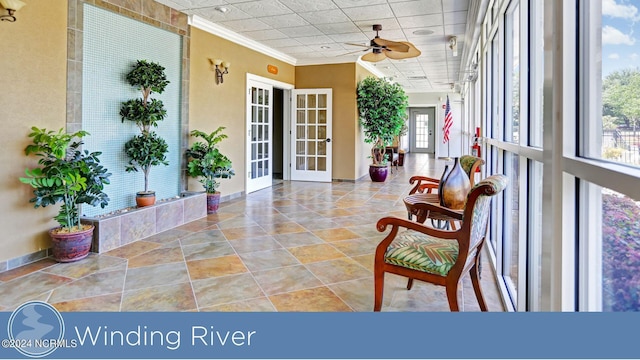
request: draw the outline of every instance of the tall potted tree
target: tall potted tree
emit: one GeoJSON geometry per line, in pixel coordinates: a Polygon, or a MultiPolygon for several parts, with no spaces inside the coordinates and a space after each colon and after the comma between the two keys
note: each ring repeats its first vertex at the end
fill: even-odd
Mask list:
{"type": "Polygon", "coordinates": [[[217,212],[220,200],[220,192],[216,190],[220,184],[216,179],[223,178],[230,178],[235,175],[231,160],[226,156],[221,153],[217,147],[218,143],[228,136],[222,132],[226,127],[219,127],[209,134],[198,130],[192,130],[190,134],[195,137],[200,138],[205,141],[196,141],[186,152],[188,159],[188,166],[187,171],[189,176],[199,179],[205,190],[207,195],[207,212],[210,214],[217,212]]]}
{"type": "Polygon", "coordinates": [[[84,130],[69,134],[60,129],[58,132],[32,127],[29,136],[33,142],[25,148],[25,154],[39,156],[39,167],[25,170],[26,177],[21,177],[20,181],[33,187],[34,197],[29,201],[37,208],[61,203],[58,213],[54,218],[60,226],[49,231],[53,246],[53,255],[56,260],[62,262],[76,261],[86,257],[90,251],[94,226],[80,223],[80,204],[107,207],[109,199],[103,190],[111,175],[100,163],[99,158],[100,152],[81,151],[82,142],[81,138],[90,134],[84,130]]]}
{"type": "Polygon", "coordinates": [[[140,89],[143,98],[130,99],[122,104],[120,112],[122,123],[126,120],[134,122],[140,130],[140,134],[125,143],[125,152],[130,159],[126,168],[127,172],[137,171],[141,170],[144,174],[144,191],[137,192],[136,203],[139,207],[155,204],[155,191],[148,189],[148,180],[151,167],[159,165],[168,165],[166,158],[168,147],[167,142],[151,129],[158,126],[158,122],[162,121],[167,116],[162,100],[150,98],[151,93],[162,93],[169,83],[164,72],[165,68],[157,63],[139,59],[134,65],[132,70],[126,75],[126,79],[130,85],[140,89]]]}
{"type": "Polygon", "coordinates": [[[357,89],[357,102],[360,125],[364,128],[365,142],[373,144],[370,157],[372,161],[369,170],[372,181],[385,181],[388,172],[385,148],[393,143],[394,136],[399,136],[407,116],[408,98],[403,89],[399,84],[391,82],[383,78],[377,78],[370,76],[359,82],[357,89]]]}

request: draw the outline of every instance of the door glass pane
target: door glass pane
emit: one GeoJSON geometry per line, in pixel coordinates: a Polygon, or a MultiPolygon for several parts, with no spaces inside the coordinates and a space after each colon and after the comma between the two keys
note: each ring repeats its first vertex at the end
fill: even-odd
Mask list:
{"type": "MultiPolygon", "coordinates": [[[[268,176],[269,174],[269,160],[267,159],[268,160],[264,160],[264,176],[268,176]]],[[[268,154],[268,150],[267,148],[267,152],[268,154]]]]}
{"type": "Polygon", "coordinates": [[[252,141],[256,141],[257,135],[258,137],[257,127],[256,125],[252,125],[251,128],[251,139],[252,141]]]}
{"type": "Polygon", "coordinates": [[[318,139],[326,139],[326,126],[319,126],[317,127],[318,131],[318,139]]]}
{"type": "Polygon", "coordinates": [[[257,159],[257,145],[258,144],[255,143],[251,144],[252,154],[251,159],[253,160],[257,159]]]}
{"type": "Polygon", "coordinates": [[[326,155],[326,144],[328,144],[324,141],[322,141],[317,143],[318,153],[318,155],[326,155]]]}
{"type": "Polygon", "coordinates": [[[316,142],[314,141],[308,141],[307,144],[307,155],[316,155],[316,142]]]}
{"type": "Polygon", "coordinates": [[[428,114],[416,114],[415,120],[416,146],[418,148],[429,148],[428,124],[429,118],[428,114]]]}
{"type": "Polygon", "coordinates": [[[296,129],[296,138],[299,139],[305,139],[305,126],[297,126],[296,129]]]}
{"type": "Polygon", "coordinates": [[[264,90],[262,89],[258,89],[258,104],[265,104],[263,103],[264,97],[264,90]]]}
{"type": "Polygon", "coordinates": [[[316,110],[308,110],[308,123],[311,124],[315,124],[316,122],[316,110]]]}
{"type": "Polygon", "coordinates": [[[298,95],[297,96],[297,107],[300,108],[305,108],[306,106],[305,95],[300,94],[298,95]]]}
{"type": "Polygon", "coordinates": [[[296,123],[300,124],[301,123],[305,123],[305,111],[303,110],[298,110],[297,113],[297,118],[296,123]]]}
{"type": "Polygon", "coordinates": [[[269,129],[270,129],[268,125],[265,125],[264,128],[264,139],[265,141],[269,141],[270,135],[269,137],[270,133],[269,129]]]}
{"type": "Polygon", "coordinates": [[[253,104],[257,104],[258,103],[258,99],[257,88],[253,87],[252,87],[251,91],[252,97],[252,102],[253,104]]]}
{"type": "Polygon", "coordinates": [[[316,95],[314,94],[309,94],[308,97],[308,108],[315,108],[316,106],[316,95]]]}
{"type": "Polygon", "coordinates": [[[296,141],[296,154],[299,155],[304,155],[305,153],[305,142],[303,141],[296,141]]]}
{"type": "Polygon", "coordinates": [[[307,170],[316,170],[315,157],[307,157],[307,170]]]}
{"type": "Polygon", "coordinates": [[[326,108],[327,106],[327,95],[325,94],[318,94],[318,108],[326,108]]]}
{"type": "Polygon", "coordinates": [[[326,158],[322,157],[318,157],[320,158],[317,158],[317,170],[320,171],[326,171],[326,158]]]}
{"type": "Polygon", "coordinates": [[[258,145],[258,150],[257,159],[262,159],[263,157],[263,144],[261,143],[256,144],[258,145]]]}
{"type": "Polygon", "coordinates": [[[256,109],[258,117],[257,116],[257,121],[258,123],[262,123],[263,121],[263,111],[258,106],[256,109]]]}
{"type": "Polygon", "coordinates": [[[318,110],[318,123],[322,124],[326,124],[326,110],[318,110]]]}
{"type": "Polygon", "coordinates": [[[296,156],[296,170],[305,170],[305,157],[301,156],[296,156]]]}
{"type": "Polygon", "coordinates": [[[269,105],[271,104],[269,103],[270,99],[269,96],[270,92],[265,90],[264,98],[265,97],[264,105],[268,106],[269,105]]]}
{"type": "Polygon", "coordinates": [[[254,179],[258,177],[257,164],[256,162],[252,162],[251,165],[251,179],[254,179]]]}
{"type": "MultiPolygon", "coordinates": [[[[263,139],[263,127],[262,125],[258,125],[257,128],[257,132],[258,136],[257,140],[260,141],[264,140],[263,139]]],[[[252,127],[257,127],[255,126],[254,126],[252,127]]]]}
{"type": "Polygon", "coordinates": [[[306,138],[311,139],[316,139],[316,126],[308,126],[308,132],[307,130],[308,137],[306,138]]]}

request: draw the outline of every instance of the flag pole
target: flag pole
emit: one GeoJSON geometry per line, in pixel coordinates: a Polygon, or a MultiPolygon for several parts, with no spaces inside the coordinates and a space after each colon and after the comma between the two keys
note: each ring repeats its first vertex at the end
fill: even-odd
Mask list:
{"type": "Polygon", "coordinates": [[[447,144],[447,156],[445,157],[439,157],[439,159],[441,159],[449,161],[451,160],[450,155],[450,146],[449,131],[452,121],[449,114],[451,110],[449,104],[449,98],[447,94],[446,108],[445,113],[445,125],[443,129],[444,131],[444,138],[447,144]],[[449,120],[449,124],[447,124],[448,119],[449,120]]]}

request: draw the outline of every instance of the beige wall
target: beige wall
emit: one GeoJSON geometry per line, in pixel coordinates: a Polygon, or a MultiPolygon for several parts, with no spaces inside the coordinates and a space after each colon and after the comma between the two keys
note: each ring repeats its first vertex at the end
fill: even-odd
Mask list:
{"type": "MultiPolygon", "coordinates": [[[[357,124],[356,151],[356,158],[355,156],[357,178],[368,175],[369,167],[371,163],[371,159],[370,159],[372,144],[368,144],[364,141],[365,137],[363,128],[360,125],[358,120],[357,124]]],[[[377,77],[375,75],[360,65],[356,63],[356,90],[357,88],[357,84],[369,76],[377,77]]],[[[356,110],[356,116],[358,116],[357,107],[357,103],[355,104],[356,110]]]]}
{"type": "MultiPolygon", "coordinates": [[[[198,29],[191,27],[190,85],[189,120],[191,129],[197,129],[208,133],[220,126],[226,126],[225,132],[229,137],[220,143],[220,150],[232,160],[236,175],[230,179],[222,179],[220,190],[223,196],[242,192],[245,188],[246,161],[245,156],[246,125],[245,112],[246,77],[248,73],[294,85],[295,79],[294,66],[198,29]],[[209,58],[218,58],[232,63],[228,74],[224,75],[224,83],[215,85],[215,75],[209,63],[209,58]],[[266,66],[270,64],[277,66],[279,70],[277,75],[269,74],[266,66]]],[[[188,190],[203,191],[202,185],[194,179],[189,179],[188,190]]]]}
{"type": "Polygon", "coordinates": [[[302,89],[317,88],[331,88],[333,92],[333,126],[332,131],[333,159],[332,179],[353,180],[357,179],[355,161],[357,130],[357,114],[355,104],[356,96],[355,67],[354,63],[339,64],[304,66],[296,66],[296,88],[302,89]]]}
{"type": "Polygon", "coordinates": [[[0,227],[6,235],[0,238],[0,262],[50,247],[47,230],[57,225],[51,219],[56,213],[56,208],[34,209],[28,200],[32,197],[32,188],[19,182],[18,178],[24,175],[25,168],[35,166],[35,159],[26,159],[24,149],[30,142],[27,136],[32,126],[43,127],[56,130],[65,126],[66,100],[67,0],[30,0],[25,7],[16,13],[17,21],[13,23],[4,21],[0,23],[0,42],[3,46],[0,64],[2,71],[0,78],[0,127],[0,141],[3,145],[0,154],[0,196],[3,200],[0,204],[0,227]]]}

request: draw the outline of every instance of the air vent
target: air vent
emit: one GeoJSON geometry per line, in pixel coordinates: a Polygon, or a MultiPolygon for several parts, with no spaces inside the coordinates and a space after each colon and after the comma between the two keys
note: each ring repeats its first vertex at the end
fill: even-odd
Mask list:
{"type": "Polygon", "coordinates": [[[407,78],[410,80],[427,80],[427,76],[411,76],[407,78]]]}

